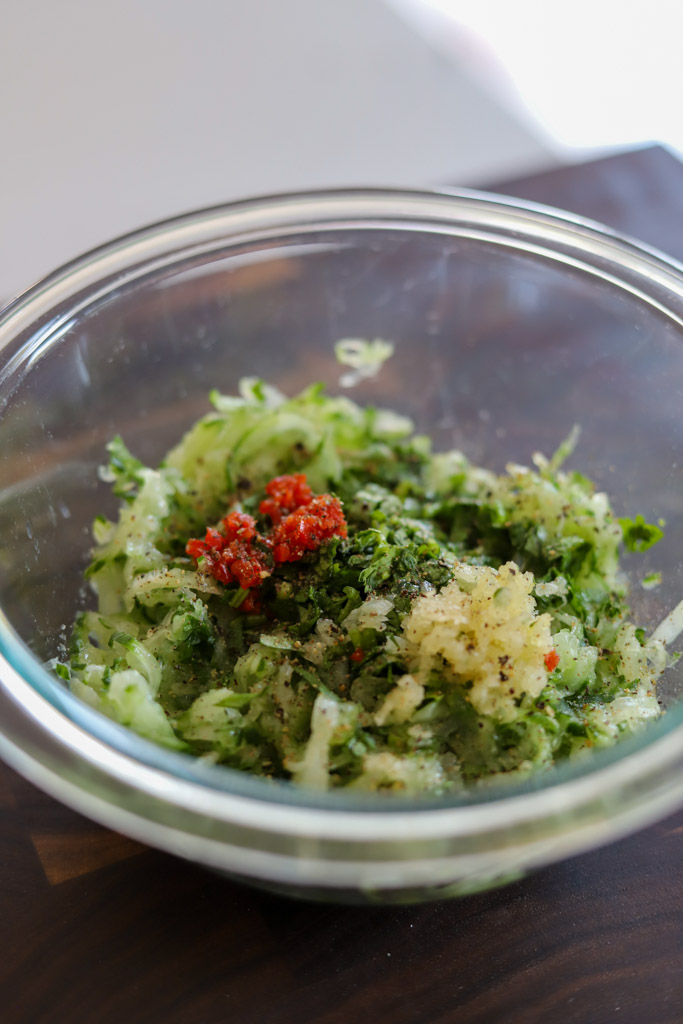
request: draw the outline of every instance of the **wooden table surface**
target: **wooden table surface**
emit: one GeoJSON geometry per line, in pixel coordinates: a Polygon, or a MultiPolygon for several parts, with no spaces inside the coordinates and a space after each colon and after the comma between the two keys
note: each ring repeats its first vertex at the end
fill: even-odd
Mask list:
{"type": "MultiPolygon", "coordinates": [[[[244,888],[110,832],[69,811],[0,764],[0,1019],[6,1023],[104,1024],[216,1024],[220,1022],[295,1024],[480,1022],[486,1024],[551,1021],[555,1024],[681,1024],[683,1018],[683,813],[609,847],[554,866],[505,889],[460,900],[409,908],[352,908],[298,903],[244,888]]],[[[654,147],[505,184],[498,190],[562,207],[609,224],[683,259],[683,166],[667,151],[654,147]]]]}

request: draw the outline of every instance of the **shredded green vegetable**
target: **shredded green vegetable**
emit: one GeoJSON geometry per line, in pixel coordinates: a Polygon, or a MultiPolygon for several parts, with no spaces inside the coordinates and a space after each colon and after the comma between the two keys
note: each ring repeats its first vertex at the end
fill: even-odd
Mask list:
{"type": "Polygon", "coordinates": [[[432,454],[428,438],[414,434],[410,421],[392,412],[360,407],[346,398],[328,397],[318,384],[289,399],[259,380],[244,380],[238,396],[211,395],[215,410],[198,421],[156,470],[144,467],[117,437],[109,444],[110,465],[102,472],[123,502],[115,523],[98,516],[94,526],[96,545],[87,578],[97,594],[97,610],[81,613],[73,632],[68,664],[56,664],[56,671],[84,701],[145,737],[176,750],[266,777],[286,778],[310,787],[443,793],[498,775],[545,770],[562,759],[614,743],[660,713],[654,685],[671,660],[666,648],[680,628],[677,616],[650,639],[630,621],[618,561],[620,546],[644,552],[663,535],[659,526],[614,516],[607,497],[580,474],[560,468],[578,439],[575,430],[550,459],[535,455],[535,469],[513,465],[501,476],[474,465],[459,451],[432,454]],[[333,492],[342,501],[349,536],[335,536],[299,561],[276,565],[260,587],[260,609],[254,610],[237,584],[222,584],[186,554],[185,545],[234,509],[259,517],[266,482],[287,473],[304,473],[315,493],[333,492]]]}

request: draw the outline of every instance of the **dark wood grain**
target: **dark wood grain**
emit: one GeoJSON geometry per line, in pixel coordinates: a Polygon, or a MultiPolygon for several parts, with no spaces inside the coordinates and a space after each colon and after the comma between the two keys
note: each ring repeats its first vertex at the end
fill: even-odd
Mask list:
{"type": "MultiPolygon", "coordinates": [[[[683,814],[599,851],[580,856],[499,891],[417,908],[363,909],[297,903],[241,887],[107,831],[64,808],[0,765],[0,1012],[6,1024],[120,1024],[217,1024],[221,1022],[295,1024],[340,1024],[344,1022],[515,1024],[550,1021],[554,1024],[680,1024],[683,1020],[683,814]]],[[[632,234],[683,259],[683,166],[663,149],[652,148],[497,186],[499,190],[568,208],[632,234]]]]}
{"type": "Polygon", "coordinates": [[[550,868],[505,889],[459,901],[414,908],[369,909],[306,905],[242,888],[149,849],[58,882],[30,839],[34,829],[60,823],[65,843],[50,856],[63,858],[70,839],[76,857],[80,843],[98,840],[117,849],[121,840],[56,804],[7,770],[2,770],[15,804],[2,807],[2,894],[0,992],[11,1022],[86,1021],[95,1024],[233,1020],[336,1024],[347,1020],[511,1022],[552,1020],[572,1024],[606,1020],[676,1022],[683,1020],[681,981],[683,937],[680,896],[683,887],[682,824],[680,816],[605,849],[550,868]]]}

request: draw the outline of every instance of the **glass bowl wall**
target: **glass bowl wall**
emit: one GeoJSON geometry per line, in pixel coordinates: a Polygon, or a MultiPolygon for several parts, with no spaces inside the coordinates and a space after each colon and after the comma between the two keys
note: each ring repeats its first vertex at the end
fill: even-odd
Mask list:
{"type": "Polygon", "coordinates": [[[659,255],[570,216],[486,195],[357,190],[256,200],[192,214],[136,233],[79,259],[15,300],[0,319],[0,647],[0,752],[31,779],[87,814],[164,848],[259,882],[331,893],[430,894],[486,883],[586,847],[644,823],[681,801],[681,672],[670,670],[660,696],[673,709],[638,739],[618,749],[520,785],[418,804],[309,794],[206,766],[153,747],[78,703],[40,664],[61,650],[77,610],[92,602],[83,581],[94,515],[116,513],[108,487],[97,478],[107,439],[118,432],[142,460],[154,464],[207,407],[210,388],[232,392],[241,376],[261,376],[290,394],[317,379],[338,391],[340,371],[332,349],[338,338],[389,338],[396,352],[377,377],[356,387],[352,398],[406,412],[439,448],[459,446],[471,459],[501,470],[508,461],[527,462],[535,450],[551,453],[576,423],[582,435],[572,463],[608,491],[619,514],[667,520],[666,538],[645,556],[627,558],[635,617],[652,627],[683,595],[683,326],[683,280],[680,269],[659,255]],[[647,593],[637,583],[646,571],[664,570],[663,586],[647,593]]]}

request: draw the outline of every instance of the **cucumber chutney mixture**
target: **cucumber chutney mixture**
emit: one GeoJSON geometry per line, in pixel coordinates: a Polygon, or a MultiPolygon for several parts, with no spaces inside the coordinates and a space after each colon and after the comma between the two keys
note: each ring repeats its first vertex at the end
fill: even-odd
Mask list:
{"type": "Polygon", "coordinates": [[[54,667],[80,698],[121,724],[166,747],[261,776],[288,779],[307,787],[441,794],[496,775],[539,771],[589,748],[609,746],[659,714],[655,683],[672,659],[665,646],[679,633],[679,608],[650,636],[630,622],[618,562],[620,546],[642,552],[658,540],[662,530],[642,520],[616,519],[607,497],[580,474],[560,469],[576,438],[571,437],[551,459],[534,455],[534,469],[512,464],[502,476],[471,464],[459,450],[435,454],[407,419],[310,388],[290,400],[259,380],[243,380],[238,398],[212,394],[213,411],[198,421],[156,470],[144,467],[116,437],[104,475],[122,501],[117,521],[95,520],[95,554],[87,573],[99,606],[78,616],[68,661],[54,667]]]}

